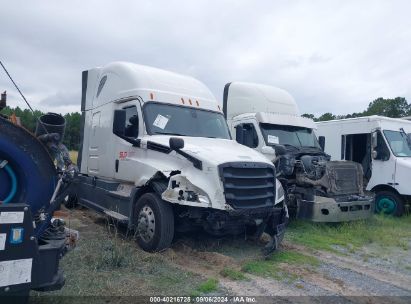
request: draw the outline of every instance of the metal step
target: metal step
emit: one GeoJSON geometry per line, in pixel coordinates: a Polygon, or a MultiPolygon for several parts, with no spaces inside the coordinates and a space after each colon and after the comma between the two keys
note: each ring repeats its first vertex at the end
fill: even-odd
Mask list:
{"type": "Polygon", "coordinates": [[[112,218],[113,218],[121,222],[128,222],[129,218],[128,217],[121,214],[117,212],[110,210],[104,210],[104,213],[112,218]]]}

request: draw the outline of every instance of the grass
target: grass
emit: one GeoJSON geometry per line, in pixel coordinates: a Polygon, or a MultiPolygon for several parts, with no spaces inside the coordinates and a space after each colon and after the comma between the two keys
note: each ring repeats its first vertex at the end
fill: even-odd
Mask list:
{"type": "Polygon", "coordinates": [[[409,251],[409,245],[408,241],[411,237],[411,217],[410,215],[397,218],[380,215],[376,215],[368,220],[362,220],[337,224],[313,223],[305,221],[293,221],[289,226],[286,233],[286,239],[290,241],[304,245],[313,249],[335,252],[340,252],[335,248],[342,247],[352,252],[366,245],[375,244],[385,248],[390,247],[398,247],[409,251]]]}
{"type": "Polygon", "coordinates": [[[224,268],[224,269],[220,271],[220,275],[221,275],[224,277],[234,281],[247,280],[247,278],[244,274],[243,272],[235,270],[236,269],[230,268],[224,268]]]}
{"type": "Polygon", "coordinates": [[[70,158],[74,164],[77,164],[78,152],[79,151],[69,151],[70,158]]]}
{"type": "Polygon", "coordinates": [[[247,262],[243,265],[242,269],[244,272],[251,273],[256,275],[270,277],[278,280],[290,282],[297,280],[297,276],[284,270],[283,271],[284,265],[292,265],[302,267],[302,268],[315,267],[319,265],[320,261],[314,257],[308,256],[295,251],[287,250],[289,251],[280,251],[273,254],[269,259],[265,260],[255,260],[247,262]]]}
{"type": "Polygon", "coordinates": [[[217,290],[218,288],[218,280],[215,278],[209,278],[204,282],[199,285],[196,290],[199,293],[209,293],[217,290]]]}
{"type": "Polygon", "coordinates": [[[61,269],[65,272],[66,282],[64,288],[58,291],[43,293],[31,293],[34,295],[89,296],[111,296],[170,295],[189,294],[203,282],[201,276],[180,269],[170,263],[165,255],[148,253],[143,251],[137,247],[134,241],[123,236],[108,232],[104,224],[97,224],[92,221],[87,222],[71,219],[70,227],[80,232],[80,238],[76,248],[64,256],[60,263],[61,269]]]}

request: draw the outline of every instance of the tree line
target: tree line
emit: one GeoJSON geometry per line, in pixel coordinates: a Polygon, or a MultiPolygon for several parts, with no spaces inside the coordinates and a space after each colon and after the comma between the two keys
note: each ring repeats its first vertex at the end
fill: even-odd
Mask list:
{"type": "Polygon", "coordinates": [[[324,121],[337,119],[352,118],[366,116],[377,115],[389,117],[394,118],[399,118],[407,116],[411,116],[411,106],[404,97],[398,97],[391,99],[385,99],[381,97],[376,99],[369,104],[367,109],[361,112],[356,112],[351,114],[343,115],[335,115],[329,112],[325,113],[318,117],[315,117],[315,115],[306,113],[301,116],[305,117],[310,118],[316,121],[324,121]]]}
{"type": "MultiPolygon", "coordinates": [[[[312,114],[303,114],[302,116],[313,119],[315,121],[323,121],[337,119],[360,117],[363,116],[378,115],[396,118],[411,116],[411,106],[404,97],[395,97],[397,98],[390,99],[378,98],[370,103],[365,111],[361,112],[344,115],[335,115],[331,113],[325,113],[318,117],[316,117],[312,114]]],[[[81,114],[77,112],[65,114],[66,126],[64,140],[63,142],[69,150],[78,150],[80,141],[80,132],[81,114]]],[[[34,132],[36,127],[37,121],[40,116],[44,114],[43,112],[37,110],[33,113],[28,109],[22,109],[18,107],[14,108],[6,107],[1,114],[10,115],[14,113],[18,118],[19,116],[23,126],[30,131],[34,132]]]]}
{"type": "MultiPolygon", "coordinates": [[[[68,113],[64,115],[66,122],[65,134],[64,137],[63,142],[69,150],[78,150],[80,142],[80,132],[81,114],[77,112],[72,113],[68,113]]],[[[20,118],[21,124],[28,130],[33,133],[35,132],[37,122],[39,117],[45,113],[35,109],[34,113],[28,109],[24,109],[24,110],[19,107],[11,108],[7,106],[3,109],[2,114],[9,116],[13,114],[20,118]]]]}

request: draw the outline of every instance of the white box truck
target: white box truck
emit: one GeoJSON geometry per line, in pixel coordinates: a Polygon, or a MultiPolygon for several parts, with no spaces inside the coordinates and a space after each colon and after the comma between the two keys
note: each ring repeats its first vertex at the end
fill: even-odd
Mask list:
{"type": "Polygon", "coordinates": [[[373,214],[374,204],[373,197],[364,195],[361,165],[354,162],[330,161],[330,157],[321,148],[314,133],[315,124],[312,120],[300,116],[296,102],[288,92],[272,86],[241,82],[232,82],[225,85],[223,100],[223,110],[226,116],[229,126],[237,141],[264,154],[267,158],[273,161],[277,169],[277,176],[286,192],[285,196],[290,215],[318,222],[337,222],[369,218],[373,214]]]}
{"type": "Polygon", "coordinates": [[[275,167],[264,156],[232,140],[224,116],[216,99],[204,84],[193,78],[145,66],[130,63],[116,62],[101,68],[94,68],[83,72],[82,91],[82,108],[83,122],[81,146],[78,160],[79,174],[75,190],[79,203],[128,224],[129,228],[134,229],[137,243],[146,251],[160,251],[170,246],[175,232],[202,228],[215,236],[248,233],[258,236],[265,232],[273,238],[265,248],[266,252],[276,249],[283,236],[288,215],[287,208],[276,190],[275,167]]]}
{"type": "Polygon", "coordinates": [[[400,216],[409,209],[411,194],[411,186],[410,182],[411,174],[411,148],[410,143],[411,121],[379,116],[371,116],[357,118],[317,122],[318,135],[325,138],[325,151],[335,160],[349,160],[354,161],[362,165],[365,179],[366,190],[376,192],[376,199],[375,206],[376,212],[400,216]]]}

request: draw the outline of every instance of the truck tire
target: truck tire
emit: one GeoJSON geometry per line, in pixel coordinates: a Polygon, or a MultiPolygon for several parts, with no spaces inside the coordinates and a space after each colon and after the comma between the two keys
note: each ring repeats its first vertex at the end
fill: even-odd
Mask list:
{"type": "Polygon", "coordinates": [[[390,215],[399,216],[403,215],[405,209],[404,204],[404,202],[401,196],[396,193],[392,191],[380,191],[376,193],[375,204],[375,212],[390,215]]]}
{"type": "Polygon", "coordinates": [[[139,198],[134,209],[134,217],[135,236],[137,244],[144,250],[150,252],[158,252],[170,247],[174,236],[174,215],[173,210],[170,204],[162,200],[157,194],[151,193],[146,193],[139,198]]]}

